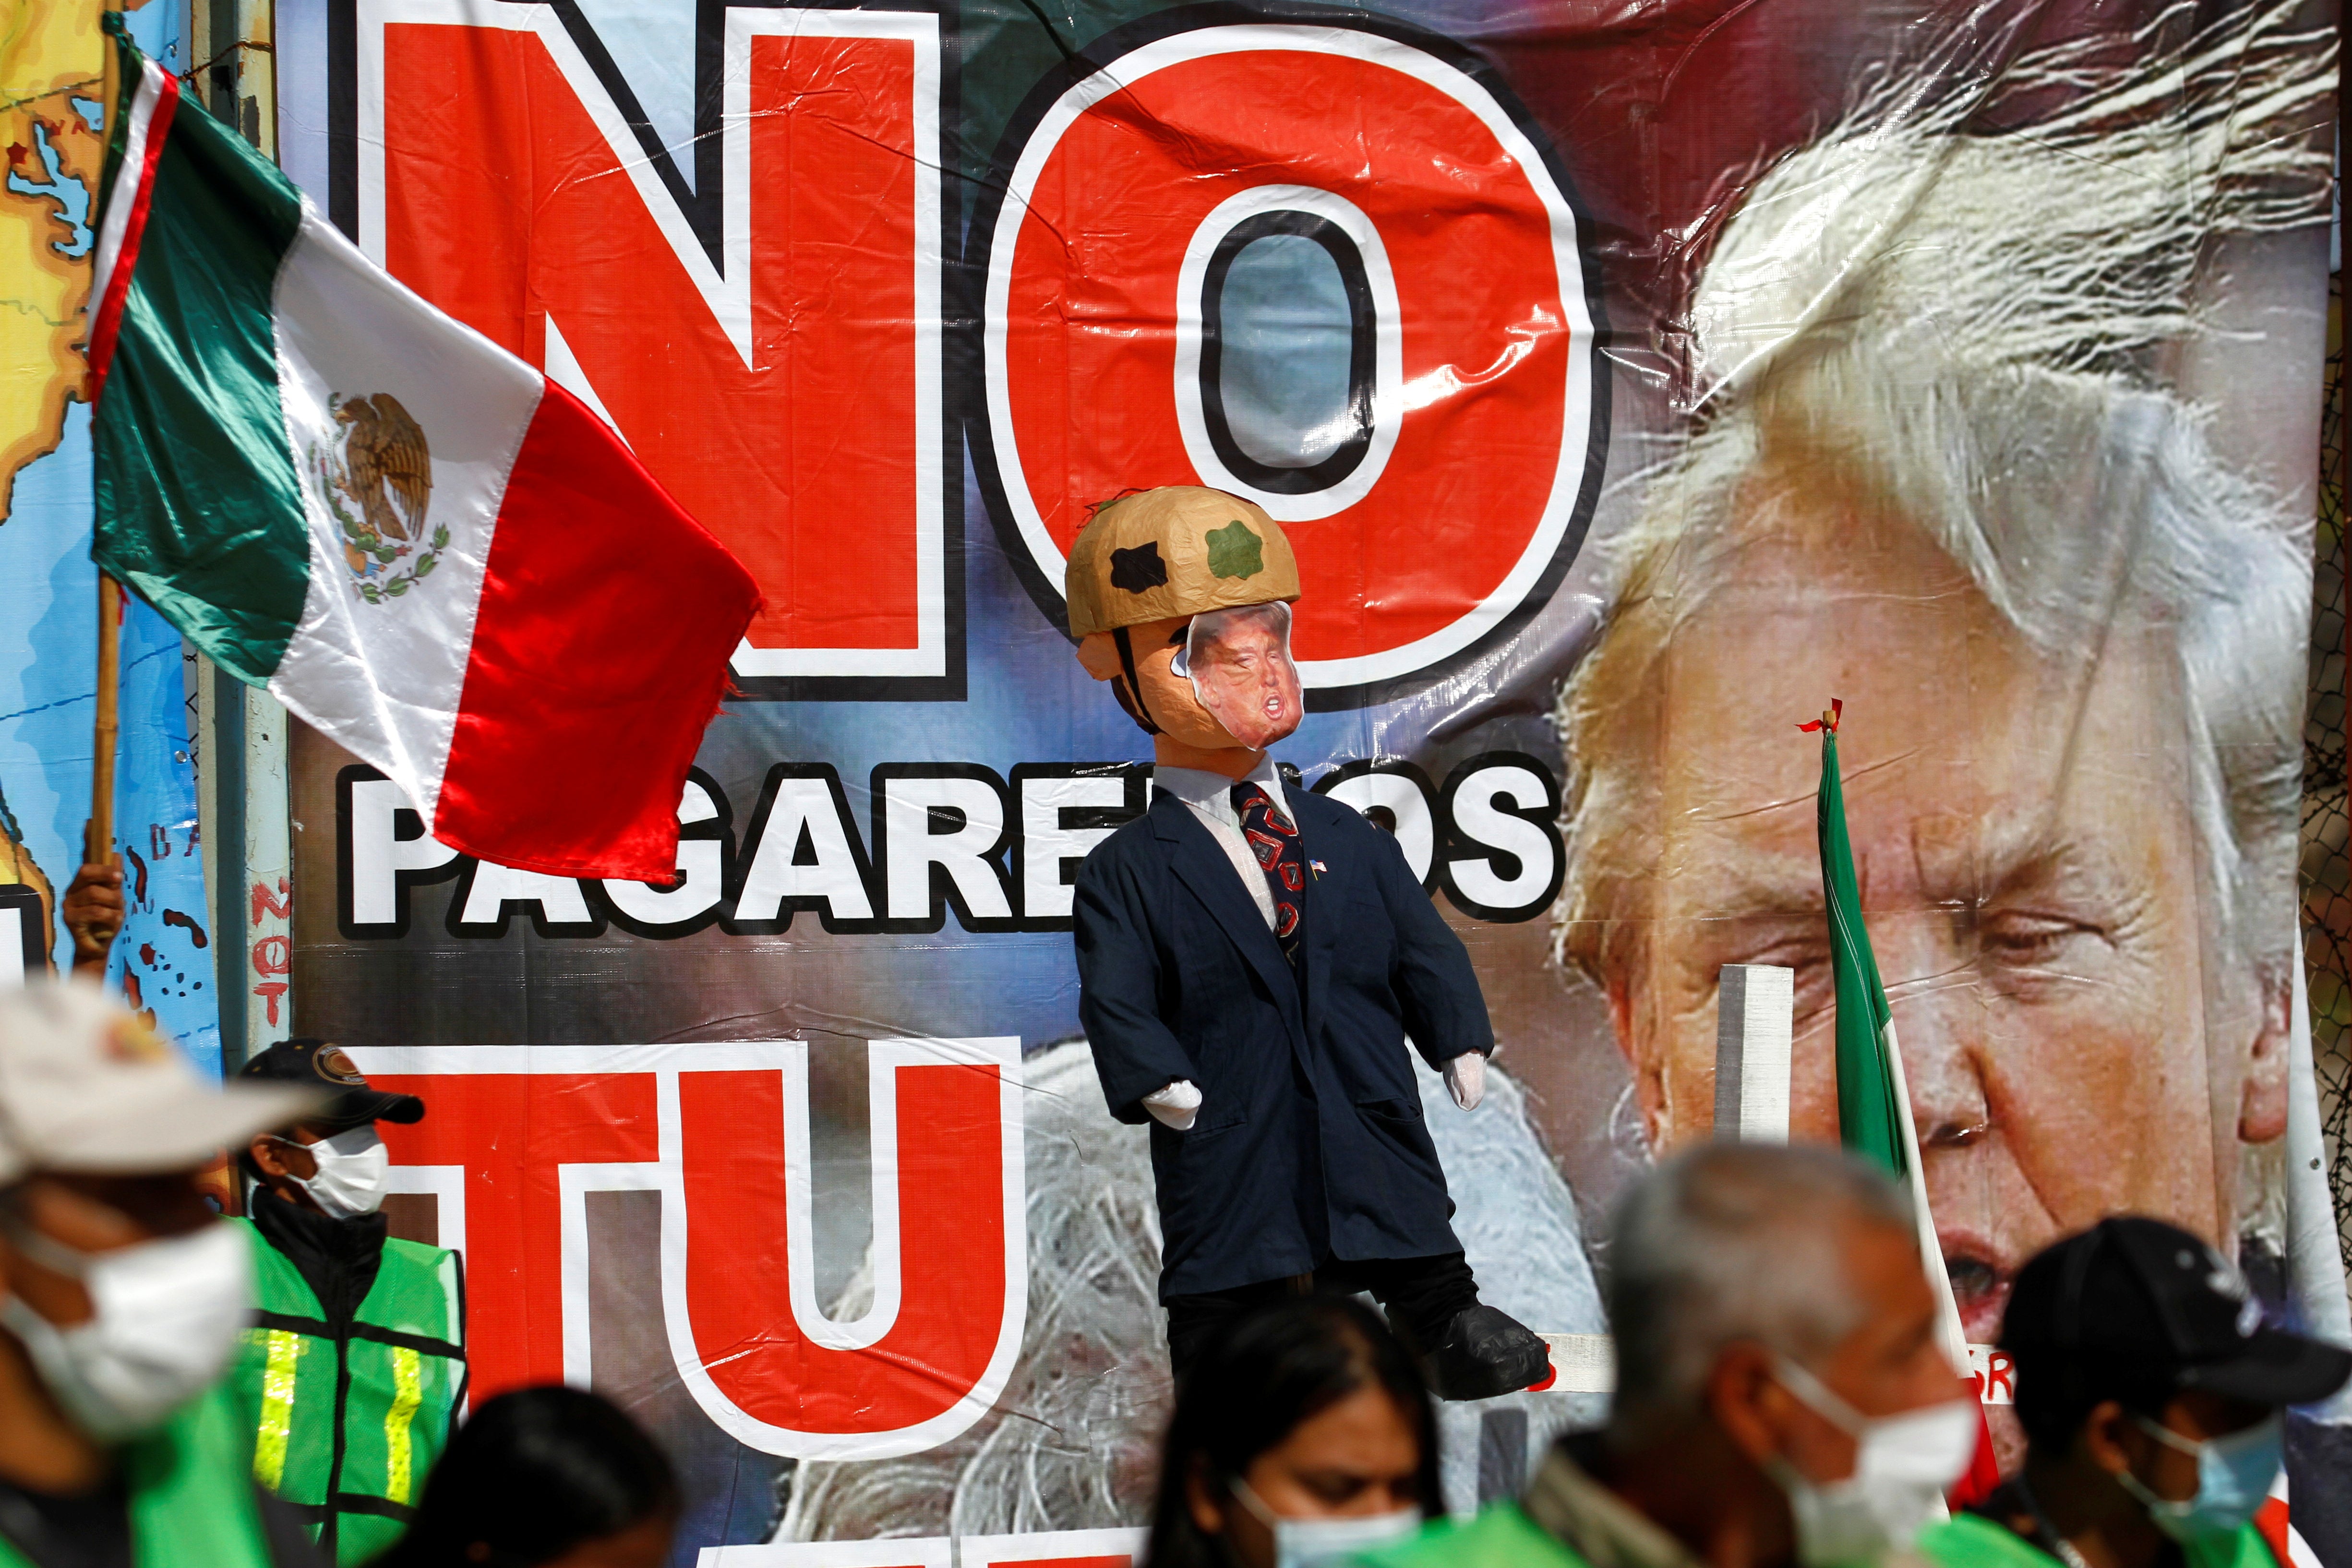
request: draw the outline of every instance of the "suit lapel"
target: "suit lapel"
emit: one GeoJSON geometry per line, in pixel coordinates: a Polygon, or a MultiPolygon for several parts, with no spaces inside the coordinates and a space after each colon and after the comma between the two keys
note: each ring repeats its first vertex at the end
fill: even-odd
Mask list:
{"type": "Polygon", "coordinates": [[[1175,874],[1202,902],[1223,932],[1263,978],[1275,997],[1297,996],[1298,988],[1289,963],[1222,846],[1189,808],[1171,794],[1158,794],[1150,811],[1156,837],[1162,843],[1175,874]]]}

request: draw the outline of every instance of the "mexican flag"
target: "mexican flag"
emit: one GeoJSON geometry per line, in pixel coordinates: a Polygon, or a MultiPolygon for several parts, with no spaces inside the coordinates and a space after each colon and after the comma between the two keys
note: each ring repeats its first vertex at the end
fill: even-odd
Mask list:
{"type": "Polygon", "coordinates": [[[174,77],[141,55],[110,13],[118,68],[91,298],[98,565],[144,597],[212,659],[399,784],[438,840],[491,862],[558,874],[669,881],[675,873],[676,810],[688,766],[727,686],[728,662],[760,600],[746,570],[664,492],[610,427],[528,363],[431,306],[363,256],[269,162],[198,105],[182,103],[174,77]]]}
{"type": "MultiPolygon", "coordinates": [[[[1845,1147],[1877,1163],[1908,1188],[1931,1289],[1937,1297],[1945,1351],[1964,1375],[1971,1367],[1967,1341],[1931,1216],[1895,1027],[1864,923],[1844,812],[1836,740],[1842,701],[1822,720],[1799,727],[1822,734],[1822,769],[1817,796],[1818,833],[1835,988],[1835,1058],[1841,1141],[1845,1147]]],[[[1980,1405],[1979,1442],[1969,1473],[1951,1493],[1955,1506],[1965,1506],[1990,1495],[2000,1479],[1980,1405]]]]}

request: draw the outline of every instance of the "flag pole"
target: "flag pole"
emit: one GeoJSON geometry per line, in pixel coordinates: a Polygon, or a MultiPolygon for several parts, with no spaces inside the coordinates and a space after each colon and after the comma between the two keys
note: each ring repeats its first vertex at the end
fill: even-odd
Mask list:
{"type": "MultiPolygon", "coordinates": [[[[117,863],[113,850],[114,829],[115,776],[119,732],[119,648],[121,605],[120,584],[102,570],[99,573],[99,591],[91,810],[86,826],[84,863],[105,865],[117,863]]],[[[103,49],[100,68],[102,99],[110,117],[120,101],[118,50],[110,44],[103,49]]],[[[102,0],[101,10],[116,13],[123,8],[123,0],[102,0]]],[[[100,302],[90,301],[93,313],[100,302]]],[[[118,128],[109,125],[110,135],[118,128]]]]}
{"type": "Polygon", "coordinates": [[[92,795],[85,847],[85,862],[110,866],[113,862],[115,768],[119,730],[119,641],[121,604],[120,585],[102,570],[99,576],[99,614],[92,795]]]}
{"type": "Polygon", "coordinates": [[[1904,1111],[1897,1120],[1919,1239],[1929,1281],[1937,1300],[1937,1327],[1946,1350],[1963,1376],[1971,1375],[1968,1342],[1926,1194],[1923,1166],[1902,1053],[1891,1018],[1882,1033],[1895,1100],[1904,1111]]]}

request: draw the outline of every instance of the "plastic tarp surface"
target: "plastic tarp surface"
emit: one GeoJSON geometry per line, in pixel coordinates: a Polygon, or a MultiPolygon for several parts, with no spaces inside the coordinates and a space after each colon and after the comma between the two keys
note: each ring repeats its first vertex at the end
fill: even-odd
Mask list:
{"type": "MultiPolygon", "coordinates": [[[[2326,16],[2296,5],[1809,0],[1160,7],[1132,4],[806,8],[630,1],[280,0],[280,147],[310,197],[405,281],[575,391],[759,576],[766,597],[686,794],[677,883],[578,884],[471,862],[425,841],[391,787],[316,743],[296,747],[295,1016],[433,1107],[394,1141],[400,1225],[467,1249],[478,1395],[530,1379],[586,1378],[639,1411],[682,1456],[693,1500],[681,1549],[776,1542],[746,1560],[817,1565],[1120,1558],[1146,1516],[1168,1390],[1145,1133],[1110,1121],[1078,1032],[1069,884],[1087,849],[1148,803],[1148,741],[1079,667],[1062,629],[1061,556],[1091,505],[1129,486],[1200,482],[1250,497],[1286,528],[1305,583],[1293,632],[1310,714],[1277,758],[1391,830],[1472,953],[1501,1043],[1487,1103],[1465,1116],[1427,1077],[1423,1103],[1486,1297],[1547,1333],[1600,1333],[1611,1199],[1654,1155],[1710,1134],[1718,970],[1752,962],[1796,971],[1795,1134],[1834,1135],[1809,718],[1843,698],[1846,798],[1866,913],[1904,1042],[1937,1223],[1971,1341],[1990,1342],[2014,1269],[2053,1238],[2122,1209],[2166,1214],[2231,1250],[2284,1318],[2297,819],[2336,57],[2326,16]]],[[[1445,1412],[1449,1501],[1508,1493],[1550,1434],[1599,1411],[1591,1396],[1543,1393],[1445,1412]]],[[[2310,1539],[2352,1542],[2328,1431],[2298,1427],[2293,1509],[2310,1539]]]]}

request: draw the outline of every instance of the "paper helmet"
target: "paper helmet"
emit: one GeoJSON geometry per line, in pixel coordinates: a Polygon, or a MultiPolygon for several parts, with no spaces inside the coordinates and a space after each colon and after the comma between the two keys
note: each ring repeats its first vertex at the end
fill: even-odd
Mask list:
{"type": "Polygon", "coordinates": [[[1066,581],[1070,632],[1076,637],[1224,608],[1299,599],[1301,591],[1295,556],[1279,526],[1259,506],[1200,486],[1171,486],[1124,497],[1100,507],[1080,531],[1069,553],[1066,581]]]}

